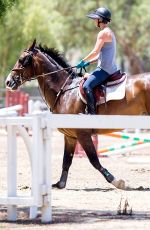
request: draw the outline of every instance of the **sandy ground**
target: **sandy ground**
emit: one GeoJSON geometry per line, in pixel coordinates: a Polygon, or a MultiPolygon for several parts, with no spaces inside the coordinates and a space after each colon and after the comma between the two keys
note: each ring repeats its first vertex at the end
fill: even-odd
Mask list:
{"type": "MultiPolygon", "coordinates": [[[[93,168],[86,157],[75,157],[71,166],[67,185],[65,189],[62,190],[52,189],[52,215],[53,220],[51,224],[41,224],[40,219],[40,210],[39,215],[34,221],[29,220],[28,215],[29,207],[18,207],[18,221],[14,223],[7,221],[7,210],[5,206],[0,205],[0,229],[17,229],[21,230],[26,229],[49,229],[64,230],[73,229],[82,230],[86,229],[90,230],[105,229],[121,230],[126,229],[130,230],[139,229],[150,230],[150,163],[148,160],[144,163],[129,163],[130,157],[135,157],[142,161],[143,157],[150,157],[149,148],[139,151],[137,150],[133,152],[118,156],[108,157],[103,157],[99,158],[103,166],[107,168],[116,178],[121,178],[125,180],[128,189],[125,192],[114,188],[111,184],[107,183],[100,173],[93,168]],[[129,214],[127,215],[118,214],[120,202],[121,200],[121,210],[122,212],[126,200],[130,206],[128,208],[129,214]],[[132,216],[130,212],[132,206],[132,216]]],[[[31,173],[28,155],[24,144],[21,138],[18,137],[17,146],[18,144],[18,166],[17,181],[18,195],[26,195],[30,194],[30,181],[31,173]]],[[[63,153],[63,135],[54,131],[53,138],[52,173],[52,180],[54,184],[58,179],[60,177],[63,153]]],[[[6,136],[4,130],[0,129],[0,195],[6,195],[6,136]]],[[[111,137],[101,136],[99,138],[99,146],[105,147],[109,144],[123,142],[123,140],[119,140],[111,137]]]]}

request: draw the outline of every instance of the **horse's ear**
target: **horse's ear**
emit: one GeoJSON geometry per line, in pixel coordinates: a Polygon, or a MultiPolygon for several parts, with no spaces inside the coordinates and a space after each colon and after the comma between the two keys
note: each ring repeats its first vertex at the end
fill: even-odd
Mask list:
{"type": "Polygon", "coordinates": [[[36,40],[35,38],[32,44],[29,48],[28,50],[30,51],[34,51],[33,50],[36,44],[36,40]]]}

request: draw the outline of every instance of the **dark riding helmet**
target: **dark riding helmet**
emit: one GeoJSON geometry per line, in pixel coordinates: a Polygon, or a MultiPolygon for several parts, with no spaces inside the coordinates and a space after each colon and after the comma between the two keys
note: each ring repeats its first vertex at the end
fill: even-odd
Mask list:
{"type": "Polygon", "coordinates": [[[92,12],[87,15],[87,17],[91,18],[92,19],[98,19],[105,23],[106,23],[111,21],[111,12],[108,8],[104,7],[101,7],[92,12]]]}

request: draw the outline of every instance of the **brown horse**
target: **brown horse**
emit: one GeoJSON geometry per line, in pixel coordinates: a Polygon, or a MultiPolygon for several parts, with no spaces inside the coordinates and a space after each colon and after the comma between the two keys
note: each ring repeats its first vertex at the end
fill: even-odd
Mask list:
{"type": "MultiPolygon", "coordinates": [[[[76,76],[76,74],[61,55],[53,49],[44,48],[35,46],[37,41],[34,41],[30,48],[23,52],[8,76],[6,80],[6,87],[11,90],[15,90],[25,82],[37,79],[44,99],[49,108],[51,108],[55,114],[75,114],[84,113],[86,105],[82,102],[78,94],[80,78],[76,76]]],[[[116,180],[114,176],[105,168],[100,163],[94,146],[91,137],[92,134],[103,134],[114,130],[90,129],[62,129],[60,130],[64,135],[65,142],[64,155],[62,169],[62,173],[59,181],[54,186],[58,188],[64,188],[66,185],[69,169],[71,165],[77,140],[78,140],[85,151],[91,164],[105,177],[108,182],[113,184],[116,188],[125,189],[125,182],[122,180],[116,180]]],[[[142,74],[128,78],[126,89],[126,97],[123,99],[118,101],[114,100],[107,103],[107,111],[104,104],[97,107],[97,114],[135,115],[150,114],[150,74],[146,74],[142,74]]]]}

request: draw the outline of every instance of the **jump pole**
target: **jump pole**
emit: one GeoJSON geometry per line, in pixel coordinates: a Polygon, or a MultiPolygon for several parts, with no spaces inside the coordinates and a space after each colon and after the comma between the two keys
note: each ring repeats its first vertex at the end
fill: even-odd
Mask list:
{"type": "Polygon", "coordinates": [[[138,150],[146,148],[150,148],[150,143],[148,142],[138,141],[134,141],[136,142],[130,142],[122,144],[115,145],[108,147],[100,149],[97,152],[98,156],[112,156],[110,155],[114,156],[119,154],[123,154],[128,152],[132,152],[138,150]]]}
{"type": "Polygon", "coordinates": [[[99,154],[111,152],[118,150],[124,149],[129,147],[133,147],[134,146],[143,144],[145,142],[139,141],[135,141],[137,142],[130,142],[122,144],[114,145],[104,148],[98,150],[97,153],[99,154]]]}
{"type": "Polygon", "coordinates": [[[120,132],[115,132],[113,133],[106,134],[106,136],[109,136],[118,138],[127,139],[125,140],[129,139],[133,139],[131,140],[135,141],[150,142],[150,139],[148,138],[143,137],[141,136],[142,137],[131,135],[133,134],[124,134],[120,132]]]}

